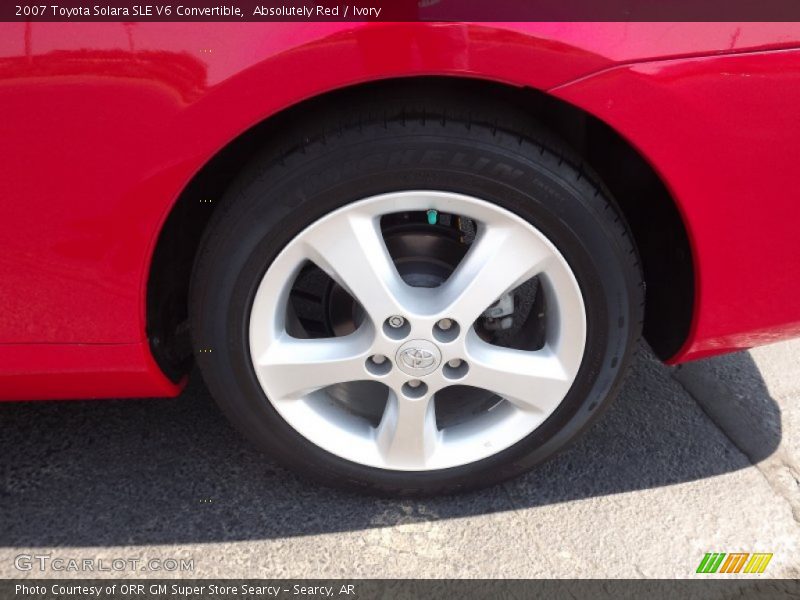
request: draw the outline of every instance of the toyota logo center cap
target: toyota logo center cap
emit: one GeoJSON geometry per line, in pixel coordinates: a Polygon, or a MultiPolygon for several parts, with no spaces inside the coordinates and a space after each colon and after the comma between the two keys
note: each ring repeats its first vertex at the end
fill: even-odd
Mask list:
{"type": "Polygon", "coordinates": [[[441,362],[441,353],[437,346],[431,342],[426,340],[410,340],[402,345],[397,352],[395,359],[397,366],[405,373],[412,376],[422,376],[430,373],[437,369],[441,362]]]}

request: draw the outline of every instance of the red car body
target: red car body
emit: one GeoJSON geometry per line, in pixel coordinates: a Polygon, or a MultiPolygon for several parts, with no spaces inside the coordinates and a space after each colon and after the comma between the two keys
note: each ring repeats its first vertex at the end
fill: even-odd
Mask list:
{"type": "Polygon", "coordinates": [[[519,88],[531,88],[583,110],[612,128],[652,165],[677,207],[690,241],[694,282],[691,324],[680,348],[667,359],[674,363],[800,335],[800,236],[798,230],[797,144],[800,139],[800,24],[541,23],[34,23],[0,23],[0,141],[0,194],[0,400],[177,395],[182,383],[166,376],[154,358],[147,332],[148,277],[155,248],[171,210],[194,176],[220,152],[250,128],[307,99],[370,81],[419,76],[438,76],[488,80],[519,88]]]}

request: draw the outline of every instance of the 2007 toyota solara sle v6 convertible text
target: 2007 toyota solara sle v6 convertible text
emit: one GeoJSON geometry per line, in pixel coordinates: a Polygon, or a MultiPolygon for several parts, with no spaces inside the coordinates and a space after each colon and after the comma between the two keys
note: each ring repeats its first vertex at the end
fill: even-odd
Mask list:
{"type": "Polygon", "coordinates": [[[431,494],[470,489],[513,477],[556,453],[588,427],[613,398],[642,334],[661,360],[673,364],[800,335],[800,251],[797,146],[800,139],[800,24],[710,23],[19,23],[0,23],[0,203],[0,397],[4,400],[177,396],[195,363],[220,408],[248,438],[283,464],[323,482],[382,494],[431,494]]]}

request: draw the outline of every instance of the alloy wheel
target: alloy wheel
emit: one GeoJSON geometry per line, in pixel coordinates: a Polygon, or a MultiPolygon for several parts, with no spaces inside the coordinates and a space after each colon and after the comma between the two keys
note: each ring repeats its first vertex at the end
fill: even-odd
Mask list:
{"type": "Polygon", "coordinates": [[[381,469],[420,471],[447,468],[471,463],[502,451],[538,428],[563,400],[576,376],[583,357],[586,335],[585,311],[579,286],[565,259],[547,238],[531,224],[497,205],[459,194],[434,191],[406,191],[375,196],[347,205],[312,224],[293,239],[268,268],[258,288],[250,316],[250,348],[253,367],[266,396],[281,416],[306,439],[341,458],[381,469]],[[457,216],[474,224],[474,238],[451,274],[437,287],[412,286],[401,276],[387,248],[379,223],[386,215],[416,211],[457,216]],[[354,330],[342,336],[307,338],[292,331],[293,314],[289,294],[300,271],[311,262],[352,296],[362,316],[354,330]],[[529,351],[492,344],[479,334],[477,323],[500,298],[535,277],[547,303],[542,347],[529,351]],[[485,390],[493,400],[450,427],[437,424],[437,400],[454,387],[485,390]],[[328,392],[336,385],[371,381],[371,401],[378,407],[379,419],[372,423],[328,392]]]}

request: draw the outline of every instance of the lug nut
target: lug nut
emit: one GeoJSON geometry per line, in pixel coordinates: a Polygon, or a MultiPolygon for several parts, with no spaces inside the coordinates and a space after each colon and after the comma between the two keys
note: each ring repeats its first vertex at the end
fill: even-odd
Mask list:
{"type": "Polygon", "coordinates": [[[406,383],[402,385],[401,392],[407,397],[413,399],[418,399],[424,397],[428,390],[427,384],[419,380],[410,380],[406,383]]]}
{"type": "Polygon", "coordinates": [[[392,363],[384,354],[375,354],[367,358],[365,362],[365,368],[372,376],[380,377],[389,373],[392,369],[392,363]]]}
{"type": "Polygon", "coordinates": [[[451,318],[442,318],[436,322],[432,329],[432,336],[438,341],[442,343],[448,343],[457,339],[460,334],[460,327],[458,322],[451,318]]]}
{"type": "Polygon", "coordinates": [[[442,371],[444,377],[450,380],[459,380],[466,376],[469,370],[469,364],[463,359],[455,358],[450,360],[443,366],[442,371]]]}
{"type": "Polygon", "coordinates": [[[389,317],[388,322],[391,328],[398,328],[402,327],[405,323],[405,319],[401,316],[396,315],[389,317]]]}

